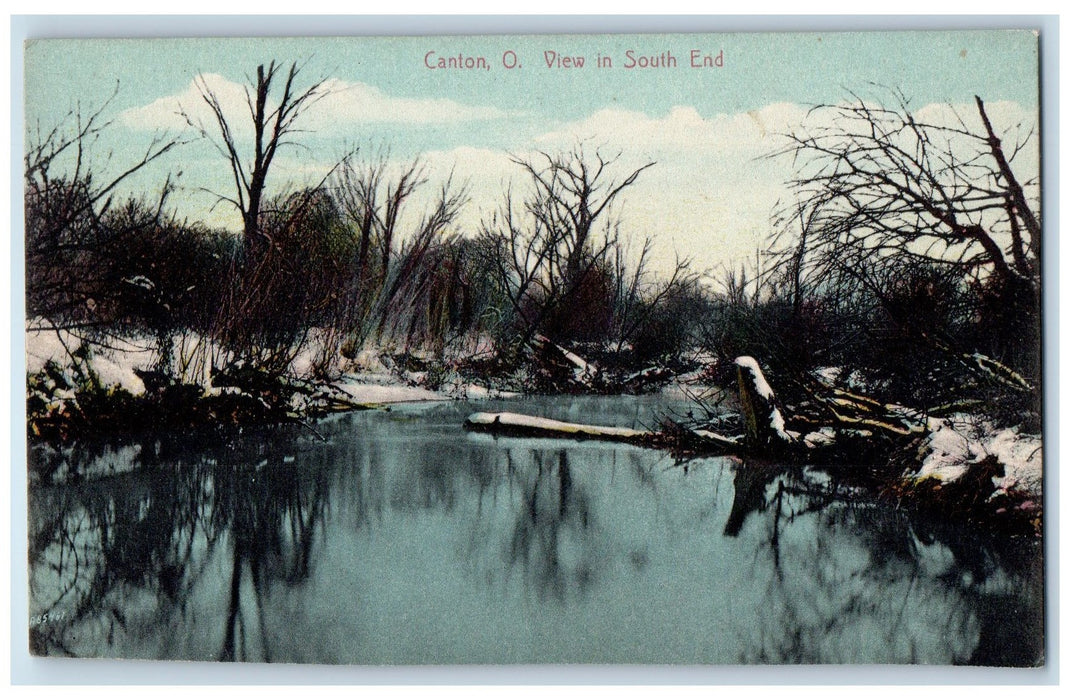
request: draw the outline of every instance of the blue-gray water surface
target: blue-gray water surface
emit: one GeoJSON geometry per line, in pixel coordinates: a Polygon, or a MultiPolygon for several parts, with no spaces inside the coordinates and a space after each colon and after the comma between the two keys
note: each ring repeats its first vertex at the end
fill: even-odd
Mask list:
{"type": "Polygon", "coordinates": [[[726,458],[676,459],[662,451],[593,441],[502,438],[465,433],[462,419],[473,410],[515,410],[559,419],[628,426],[652,426],[665,402],[657,397],[543,397],[511,401],[425,404],[332,416],[309,429],[292,426],[221,438],[172,434],[134,443],[31,452],[30,525],[30,645],[37,655],[363,664],[549,663],[902,663],[1034,665],[1043,661],[1042,569],[1038,543],[995,541],[944,525],[922,522],[840,486],[818,470],[782,470],[726,458]]]}

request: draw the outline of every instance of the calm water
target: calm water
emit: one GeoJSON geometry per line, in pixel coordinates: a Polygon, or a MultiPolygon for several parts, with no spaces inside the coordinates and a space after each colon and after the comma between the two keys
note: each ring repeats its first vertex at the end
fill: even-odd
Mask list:
{"type": "Polygon", "coordinates": [[[323,439],[299,428],[250,433],[226,443],[175,435],[146,443],[31,455],[31,467],[63,483],[30,487],[31,646],[36,654],[177,659],[370,664],[606,662],[653,663],[971,663],[1029,665],[1042,661],[1042,569],[1037,545],[1019,542],[999,547],[967,533],[933,528],[892,510],[860,501],[815,470],[784,474],[718,457],[680,462],[662,452],[606,443],[496,438],[464,433],[461,421],[471,410],[517,410],[559,418],[629,426],[655,423],[654,398],[617,397],[423,405],[335,416],[314,426],[323,439]]]}

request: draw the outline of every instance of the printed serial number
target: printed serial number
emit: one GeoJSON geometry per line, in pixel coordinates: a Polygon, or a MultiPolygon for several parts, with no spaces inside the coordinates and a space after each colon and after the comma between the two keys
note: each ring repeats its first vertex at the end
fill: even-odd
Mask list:
{"type": "Polygon", "coordinates": [[[35,615],[30,616],[29,623],[32,626],[36,626],[51,622],[56,622],[64,620],[67,616],[67,611],[61,611],[59,612],[52,612],[35,615]]]}

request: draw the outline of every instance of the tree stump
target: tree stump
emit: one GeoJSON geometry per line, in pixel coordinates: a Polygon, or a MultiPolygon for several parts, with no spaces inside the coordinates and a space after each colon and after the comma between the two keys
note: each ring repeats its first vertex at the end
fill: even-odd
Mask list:
{"type": "Polygon", "coordinates": [[[783,452],[788,449],[795,441],[785,428],[785,422],[774,393],[756,360],[748,356],[739,356],[734,363],[737,369],[740,402],[744,420],[744,440],[749,452],[764,454],[783,452]]]}

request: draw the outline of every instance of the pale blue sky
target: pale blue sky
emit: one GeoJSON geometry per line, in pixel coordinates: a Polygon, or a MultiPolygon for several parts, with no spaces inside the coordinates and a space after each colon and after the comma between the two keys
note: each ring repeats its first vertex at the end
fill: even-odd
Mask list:
{"type": "Polygon", "coordinates": [[[1036,107],[1038,88],[1036,38],[1027,31],[909,32],[890,32],[778,34],[650,35],[294,39],[42,40],[29,44],[25,60],[28,115],[55,113],[72,100],[92,101],[109,92],[118,78],[123,86],[115,108],[136,106],[183,89],[198,72],[219,73],[236,82],[267,60],[308,60],[307,74],[369,83],[398,96],[441,96],[472,104],[490,104],[505,109],[523,108],[547,119],[575,119],[602,107],[617,105],[658,116],[676,104],[691,104],[704,115],[751,110],[772,102],[811,102],[840,100],[845,88],[876,82],[900,86],[918,102],[963,101],[978,93],[990,100],[1005,99],[1036,107]],[[726,49],[725,71],[665,70],[548,70],[541,58],[544,49],[592,58],[599,53],[620,57],[630,48],[649,55],[670,49],[684,64],[689,49],[726,49]],[[427,50],[488,56],[492,71],[427,71],[422,62],[427,50]],[[511,71],[500,68],[501,53],[511,48],[518,52],[524,68],[511,71]]]}
{"type": "MultiPolygon", "coordinates": [[[[582,137],[624,152],[623,165],[657,160],[620,211],[634,238],[649,233],[659,237],[658,258],[667,262],[678,249],[707,267],[748,256],[768,232],[768,218],[789,173],[784,166],[754,160],[777,146],[771,133],[792,127],[811,104],[844,100],[850,90],[879,95],[872,83],[901,88],[918,108],[933,103],[968,104],[977,93],[989,103],[1008,102],[1007,119],[1035,118],[1038,106],[1037,39],[1030,31],[995,31],[537,36],[298,39],[44,40],[28,43],[25,58],[26,121],[48,127],[77,104],[87,111],[120,86],[105,115],[116,120],[96,151],[119,167],[157,131],[179,132],[175,106],[195,104],[190,82],[199,74],[210,74],[222,93],[242,82],[264,61],[305,61],[304,77],[336,81],[336,94],[309,113],[307,149],[281,154],[275,182],[312,180],[349,145],[389,149],[399,160],[430,152],[429,173],[442,176],[453,168],[472,185],[472,204],[460,226],[472,229],[492,207],[506,180],[514,175],[505,154],[564,147],[582,137]],[[491,70],[428,70],[425,55],[485,56],[491,70]],[[641,70],[625,68],[628,49],[639,55],[674,54],[677,67],[641,70]],[[583,69],[549,69],[544,51],[587,58],[583,69]],[[690,50],[724,55],[724,68],[691,69],[690,50]],[[504,69],[502,55],[514,50],[523,68],[504,69]],[[599,55],[612,57],[614,68],[598,69],[594,64],[599,55]]],[[[175,203],[186,216],[234,225],[237,219],[226,210],[205,214],[213,201],[197,190],[226,188],[224,165],[205,143],[181,147],[132,185],[151,192],[167,171],[184,171],[175,203]]]]}

